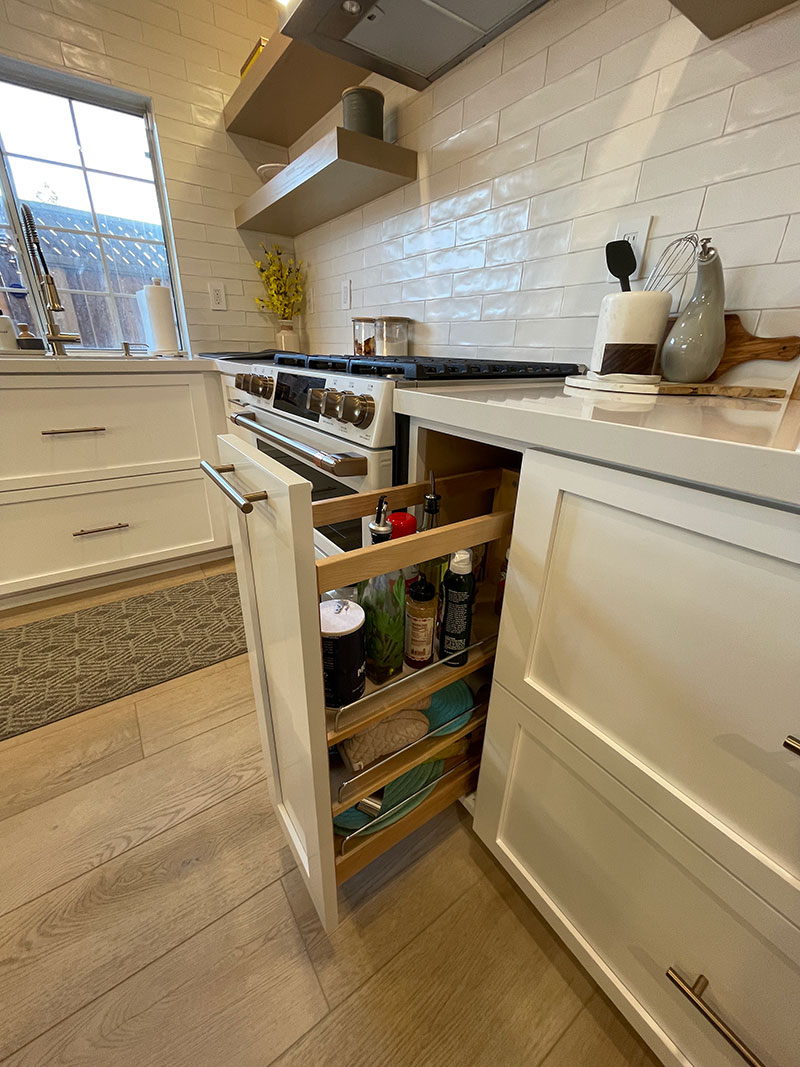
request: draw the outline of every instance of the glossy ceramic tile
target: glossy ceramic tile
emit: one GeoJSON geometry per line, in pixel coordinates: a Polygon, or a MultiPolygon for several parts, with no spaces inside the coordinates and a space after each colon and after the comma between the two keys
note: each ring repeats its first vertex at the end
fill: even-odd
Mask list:
{"type": "Polygon", "coordinates": [[[800,164],[717,184],[708,189],[701,217],[701,227],[724,225],[790,213],[797,210],[798,204],[797,191],[800,180],[800,164]]]}
{"type": "Polygon", "coordinates": [[[490,238],[520,232],[526,228],[528,209],[527,202],[489,211],[459,220],[457,225],[456,244],[468,244],[486,238],[490,238]]]}
{"type": "Polygon", "coordinates": [[[727,129],[735,130],[755,125],[800,112],[800,63],[792,63],[778,70],[744,82],[735,87],[727,129]]]}
{"type": "MultiPolygon", "coordinates": [[[[609,130],[625,127],[650,114],[658,80],[658,75],[654,73],[573,110],[546,124],[540,129],[538,157],[544,157],[588,141],[595,137],[598,129],[609,130]]],[[[627,161],[621,160],[618,166],[627,161]]]]}
{"type": "Polygon", "coordinates": [[[455,296],[483,293],[501,292],[509,295],[519,288],[523,268],[518,264],[506,266],[488,267],[483,269],[456,273],[453,277],[453,292],[455,296]]]}
{"type": "Polygon", "coordinates": [[[544,84],[547,55],[546,50],[541,50],[518,64],[513,70],[501,75],[464,99],[464,125],[473,124],[511,104],[532,92],[544,84]]]}
{"type": "Polygon", "coordinates": [[[537,127],[593,99],[596,89],[600,64],[599,59],[584,66],[554,83],[545,86],[521,100],[503,109],[501,113],[499,137],[501,142],[537,127]]]}
{"type": "Polygon", "coordinates": [[[685,18],[679,18],[660,25],[635,39],[604,54],[600,62],[600,73],[597,85],[598,94],[605,93],[654,71],[658,70],[693,53],[709,43],[701,31],[685,18]]]}
{"type": "Polygon", "coordinates": [[[503,204],[555,189],[579,181],[582,173],[585,150],[583,144],[498,178],[494,182],[493,193],[493,203],[497,205],[503,204]]]}
{"type": "Polygon", "coordinates": [[[526,57],[559,41],[580,27],[603,13],[606,5],[605,0],[570,0],[569,3],[548,3],[517,27],[513,33],[508,35],[504,43],[503,69],[508,70],[523,61],[526,57]]]}

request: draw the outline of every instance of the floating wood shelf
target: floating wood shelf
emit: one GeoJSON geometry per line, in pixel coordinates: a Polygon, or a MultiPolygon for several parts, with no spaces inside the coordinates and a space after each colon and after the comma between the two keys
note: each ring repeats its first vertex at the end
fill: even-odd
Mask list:
{"type": "Polygon", "coordinates": [[[415,152],[338,126],[295,160],[235,209],[236,227],[294,236],[311,229],[415,180],[417,172],[417,156],[415,152]]]}
{"type": "Polygon", "coordinates": [[[224,120],[227,131],[284,146],[292,144],[339,101],[344,90],[363,81],[369,72],[363,68],[276,32],[250,67],[224,108],[224,120]]]}

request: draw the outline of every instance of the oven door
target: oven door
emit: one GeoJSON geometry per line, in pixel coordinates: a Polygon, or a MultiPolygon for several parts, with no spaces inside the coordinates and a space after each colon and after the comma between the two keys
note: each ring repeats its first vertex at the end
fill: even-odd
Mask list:
{"type": "MultiPolygon", "coordinates": [[[[232,420],[258,450],[277,461],[312,484],[312,502],[377,489],[392,485],[393,453],[391,449],[369,449],[331,435],[315,427],[308,427],[265,410],[254,407],[232,415],[232,420]]],[[[369,543],[368,520],[355,519],[329,525],[314,531],[315,552],[318,558],[356,549],[369,543]]]]}

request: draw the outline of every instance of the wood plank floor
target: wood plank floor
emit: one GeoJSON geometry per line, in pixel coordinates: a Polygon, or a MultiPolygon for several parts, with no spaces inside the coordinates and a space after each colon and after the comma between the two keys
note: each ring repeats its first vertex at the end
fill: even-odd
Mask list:
{"type": "Polygon", "coordinates": [[[481,846],[460,809],[447,811],[341,888],[341,926],[329,937],[322,931],[271,809],[246,659],[239,657],[0,744],[0,1065],[8,1067],[428,1067],[659,1067],[656,1061],[481,846]]]}

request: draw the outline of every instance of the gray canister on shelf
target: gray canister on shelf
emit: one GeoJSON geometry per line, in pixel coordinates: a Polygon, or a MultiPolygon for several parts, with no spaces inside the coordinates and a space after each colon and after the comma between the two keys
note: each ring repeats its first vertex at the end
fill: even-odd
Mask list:
{"type": "Polygon", "coordinates": [[[355,86],[345,90],[342,96],[343,124],[345,129],[361,133],[382,140],[383,136],[383,126],[384,96],[379,90],[368,86],[355,86]]]}
{"type": "Polygon", "coordinates": [[[350,600],[324,600],[320,605],[323,675],[326,707],[340,708],[358,699],[363,695],[366,679],[365,635],[365,613],[361,606],[350,600]]]}
{"type": "Polygon", "coordinates": [[[702,248],[697,259],[697,280],[692,298],[677,319],[662,347],[661,356],[661,370],[666,381],[684,383],[703,383],[717,369],[724,353],[726,337],[724,310],[725,293],[723,271],[718,251],[710,243],[710,237],[701,241],[702,248]]]}

